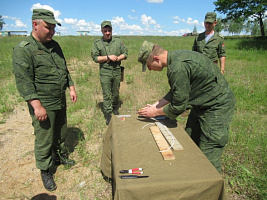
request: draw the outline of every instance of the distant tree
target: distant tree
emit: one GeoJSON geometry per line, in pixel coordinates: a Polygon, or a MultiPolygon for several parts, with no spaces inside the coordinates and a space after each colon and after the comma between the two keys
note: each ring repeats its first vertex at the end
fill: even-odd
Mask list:
{"type": "Polygon", "coordinates": [[[195,33],[197,33],[197,28],[195,24],[193,31],[195,33]]]}
{"type": "Polygon", "coordinates": [[[215,27],[214,28],[215,31],[217,32],[221,32],[224,28],[224,23],[222,22],[222,18],[220,17],[218,18],[217,19],[217,23],[215,27]]]}
{"type": "Polygon", "coordinates": [[[241,19],[231,20],[227,21],[225,28],[225,30],[232,34],[240,34],[241,32],[244,28],[244,20],[240,18],[241,19]]]}
{"type": "MultiPolygon", "coordinates": [[[[259,24],[257,22],[254,22],[250,23],[250,25],[248,25],[250,29],[251,35],[256,36],[262,35],[261,34],[261,32],[259,24]]],[[[264,19],[263,25],[264,23],[265,34],[266,36],[267,28],[267,19],[265,21],[264,19]]]]}
{"type": "Polygon", "coordinates": [[[217,0],[217,2],[214,2],[215,8],[215,10],[221,13],[226,14],[226,18],[222,20],[225,20],[223,21],[234,20],[238,19],[241,17],[247,20],[250,18],[254,19],[254,20],[259,22],[260,26],[261,34],[264,38],[265,34],[263,21],[265,17],[266,19],[267,4],[267,0],[217,0]]]}
{"type": "Polygon", "coordinates": [[[0,15],[0,30],[2,30],[3,26],[5,23],[2,18],[2,15],[0,15]]]}

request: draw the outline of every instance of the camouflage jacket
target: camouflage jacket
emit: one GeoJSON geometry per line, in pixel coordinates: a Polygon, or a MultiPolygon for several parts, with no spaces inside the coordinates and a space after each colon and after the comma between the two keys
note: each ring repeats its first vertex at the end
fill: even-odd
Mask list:
{"type": "Polygon", "coordinates": [[[34,39],[32,35],[26,38],[15,47],[13,51],[13,72],[15,76],[16,84],[18,90],[21,95],[24,99],[26,101],[34,99],[39,99],[45,109],[56,110],[60,109],[66,104],[65,95],[65,91],[67,87],[74,85],[67,68],[64,56],[62,51],[58,43],[53,40],[45,45],[42,44],[34,39]]]}
{"type": "MultiPolygon", "coordinates": [[[[109,55],[114,55],[118,56],[122,54],[125,55],[125,59],[127,58],[128,54],[128,50],[126,46],[125,46],[123,42],[119,37],[113,36],[110,42],[104,41],[102,39],[98,39],[94,41],[93,47],[91,51],[91,56],[95,63],[96,61],[97,63],[98,56],[105,56],[108,54],[109,55]],[[105,45],[105,49],[104,47],[105,45]]],[[[100,67],[102,68],[113,69],[120,69],[121,61],[117,61],[119,62],[112,62],[106,63],[108,62],[100,63],[100,67]]]]}
{"type": "Polygon", "coordinates": [[[224,39],[222,35],[216,32],[214,32],[214,35],[209,39],[207,43],[206,44],[205,37],[205,32],[204,32],[200,34],[195,38],[192,50],[195,51],[202,53],[208,57],[212,61],[216,61],[219,59],[217,58],[226,57],[226,50],[224,42],[224,39]]]}
{"type": "Polygon", "coordinates": [[[176,51],[169,51],[167,61],[167,74],[170,87],[169,92],[165,95],[164,99],[171,103],[164,107],[164,112],[169,118],[174,119],[188,108],[208,109],[214,105],[222,105],[227,101],[229,101],[224,94],[232,93],[232,92],[226,80],[219,70],[207,57],[195,52],[186,50],[180,50],[176,51]]]}

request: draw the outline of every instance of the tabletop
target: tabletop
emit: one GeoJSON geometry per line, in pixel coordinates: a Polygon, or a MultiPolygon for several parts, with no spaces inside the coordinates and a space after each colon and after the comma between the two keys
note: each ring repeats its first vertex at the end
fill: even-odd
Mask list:
{"type": "Polygon", "coordinates": [[[101,162],[101,169],[104,175],[113,178],[114,199],[130,200],[147,199],[160,200],[169,199],[185,199],[210,200],[227,199],[224,184],[224,180],[213,166],[191,139],[180,124],[173,120],[166,119],[164,120],[156,120],[148,118],[144,118],[137,115],[130,115],[128,116],[113,116],[104,137],[101,162]],[[169,130],[180,143],[183,147],[183,150],[173,151],[175,156],[175,160],[164,160],[149,128],[151,126],[155,126],[155,121],[159,121],[168,127],[169,130]],[[150,176],[146,178],[128,179],[121,179],[119,175],[127,175],[119,173],[122,170],[132,169],[133,168],[142,168],[143,176],[150,176]]]}

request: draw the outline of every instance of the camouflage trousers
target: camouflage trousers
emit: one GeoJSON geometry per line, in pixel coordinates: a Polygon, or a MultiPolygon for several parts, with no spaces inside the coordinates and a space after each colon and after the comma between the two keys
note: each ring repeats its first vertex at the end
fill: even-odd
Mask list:
{"type": "Polygon", "coordinates": [[[191,111],[188,118],[185,130],[200,149],[203,152],[220,174],[221,170],[221,164],[220,159],[223,152],[224,146],[228,143],[229,131],[229,126],[234,112],[235,100],[233,93],[226,95],[228,99],[226,103],[221,105],[217,105],[205,110],[194,108],[191,111]]]}
{"type": "Polygon", "coordinates": [[[67,127],[66,106],[60,110],[50,111],[52,110],[47,110],[47,115],[48,117],[46,121],[41,122],[37,120],[34,114],[34,110],[31,105],[28,104],[30,113],[32,120],[32,124],[34,128],[35,140],[35,147],[34,149],[36,162],[36,166],[38,169],[45,170],[52,166],[52,152],[56,154],[63,154],[68,153],[65,144],[65,140],[67,133],[67,127]]]}
{"type": "Polygon", "coordinates": [[[103,113],[105,114],[112,113],[113,109],[118,109],[119,99],[119,94],[121,75],[121,70],[120,68],[118,69],[100,69],[100,80],[103,93],[103,113]]]}

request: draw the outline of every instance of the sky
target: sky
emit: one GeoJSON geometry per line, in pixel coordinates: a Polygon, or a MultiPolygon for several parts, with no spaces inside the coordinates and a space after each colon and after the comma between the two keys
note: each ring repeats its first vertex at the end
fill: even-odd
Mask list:
{"type": "MultiPolygon", "coordinates": [[[[195,25],[199,33],[204,31],[204,17],[207,12],[213,12],[215,9],[214,0],[127,0],[41,0],[37,1],[31,0],[5,0],[1,2],[0,13],[5,23],[3,27],[2,31],[26,31],[30,33],[32,28],[31,23],[32,10],[36,8],[43,8],[53,11],[56,19],[60,22],[62,26],[56,26],[56,32],[60,32],[60,35],[77,35],[77,31],[90,31],[90,35],[102,35],[100,25],[102,21],[107,20],[111,21],[113,28],[113,35],[146,35],[169,36],[181,36],[185,33],[192,32],[195,25]]],[[[223,17],[221,13],[217,13],[217,17],[223,17]]]]}

